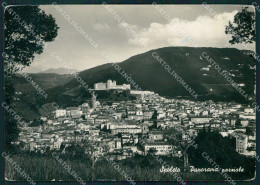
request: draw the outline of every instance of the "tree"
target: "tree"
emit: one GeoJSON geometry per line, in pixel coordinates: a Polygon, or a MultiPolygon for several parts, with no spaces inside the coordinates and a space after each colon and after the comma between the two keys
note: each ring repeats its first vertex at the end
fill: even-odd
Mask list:
{"type": "Polygon", "coordinates": [[[237,127],[241,127],[242,126],[241,121],[241,119],[237,119],[239,120],[236,120],[235,125],[237,127]]]}
{"type": "Polygon", "coordinates": [[[157,110],[155,110],[152,116],[153,124],[153,125],[149,127],[150,129],[157,128],[157,124],[158,114],[157,110]]]}
{"type": "Polygon", "coordinates": [[[151,155],[155,155],[157,152],[156,148],[151,148],[148,150],[148,154],[151,155]]]}
{"type": "Polygon", "coordinates": [[[253,12],[248,10],[248,7],[246,7],[242,9],[242,11],[237,13],[234,18],[234,22],[232,24],[229,20],[229,23],[227,27],[226,25],[225,32],[226,34],[230,34],[232,35],[232,39],[228,42],[232,44],[243,43],[251,43],[255,42],[256,38],[256,32],[255,30],[256,26],[255,13],[253,12]]]}
{"type": "Polygon", "coordinates": [[[28,126],[31,127],[35,127],[41,125],[45,124],[44,123],[44,121],[40,119],[33,119],[33,122],[28,126]]]}
{"type": "Polygon", "coordinates": [[[238,173],[240,174],[234,173],[235,174],[230,173],[230,177],[239,177],[248,178],[254,176],[255,172],[255,159],[242,155],[237,152],[235,147],[236,143],[236,140],[233,136],[232,138],[228,137],[224,137],[216,130],[212,131],[204,129],[199,131],[195,141],[198,145],[196,149],[190,146],[187,152],[189,155],[189,160],[191,164],[197,168],[211,168],[215,166],[209,161],[210,159],[222,168],[236,168],[241,167],[245,169],[243,173],[238,173]]]}
{"type": "Polygon", "coordinates": [[[181,151],[183,155],[184,169],[185,171],[188,170],[189,166],[188,157],[189,159],[187,151],[191,145],[192,146],[194,144],[192,138],[188,138],[187,140],[182,138],[183,135],[188,133],[188,131],[180,126],[180,127],[171,128],[171,129],[164,131],[164,135],[167,139],[170,144],[175,147],[181,151]]]}
{"type": "MultiPolygon", "coordinates": [[[[4,69],[6,78],[4,84],[4,91],[5,102],[10,106],[12,102],[12,98],[14,94],[14,87],[9,77],[15,77],[16,73],[25,67],[30,65],[34,59],[35,54],[41,54],[43,51],[45,42],[52,42],[57,35],[58,27],[55,20],[52,16],[47,14],[37,6],[11,6],[5,8],[4,17],[4,32],[5,36],[4,41],[4,51],[3,55],[4,59],[4,69]]],[[[8,152],[14,148],[12,143],[16,141],[18,137],[19,131],[17,127],[17,122],[9,112],[5,111],[4,117],[5,123],[5,147],[8,152]]]]}
{"type": "Polygon", "coordinates": [[[230,138],[221,136],[218,131],[216,131],[204,130],[206,129],[199,131],[197,137],[195,138],[195,142],[199,145],[196,149],[192,147],[189,148],[188,151],[190,158],[191,163],[197,167],[209,167],[213,166],[201,155],[205,152],[217,163],[222,167],[227,167],[231,168],[232,167],[239,166],[237,160],[241,156],[236,151],[235,147],[236,143],[235,142],[235,138],[230,138]]]}
{"type": "Polygon", "coordinates": [[[81,115],[81,117],[84,121],[85,119],[85,115],[81,115]]]}
{"type": "Polygon", "coordinates": [[[249,127],[246,127],[246,134],[249,136],[254,136],[254,133],[253,128],[249,127]]]}
{"type": "MultiPolygon", "coordinates": [[[[4,129],[5,137],[5,150],[8,151],[12,151],[16,149],[16,147],[11,143],[14,142],[18,139],[19,130],[17,127],[17,120],[15,120],[13,115],[8,111],[5,111],[4,114],[4,121],[5,125],[4,129]]],[[[10,109],[10,107],[12,96],[10,95],[14,94],[14,88],[11,82],[9,81],[8,80],[5,84],[5,89],[4,93],[5,101],[9,106],[10,109]]]]}
{"type": "Polygon", "coordinates": [[[79,145],[80,144],[72,143],[72,145],[65,148],[66,155],[67,153],[71,158],[78,159],[82,159],[80,158],[84,157],[85,153],[85,148],[79,145]]]}
{"type": "Polygon", "coordinates": [[[108,152],[108,147],[102,147],[102,153],[101,155],[97,153],[97,149],[95,144],[91,143],[93,142],[89,140],[86,140],[82,143],[84,143],[84,147],[87,152],[87,154],[89,157],[91,161],[91,180],[94,181],[95,179],[95,165],[98,160],[103,154],[108,152]]]}
{"type": "Polygon", "coordinates": [[[57,35],[58,27],[52,15],[48,15],[42,10],[37,6],[19,6],[15,7],[11,6],[5,9],[4,18],[5,45],[5,58],[4,62],[5,66],[5,73],[9,74],[13,74],[21,69],[26,66],[29,66],[35,57],[35,54],[41,54],[43,51],[45,42],[52,42],[57,35]]]}
{"type": "Polygon", "coordinates": [[[63,143],[61,143],[60,148],[60,152],[62,152],[65,148],[65,144],[63,143]]]}
{"type": "Polygon", "coordinates": [[[152,120],[153,119],[157,120],[158,116],[158,114],[157,110],[155,110],[152,116],[152,120]]]}

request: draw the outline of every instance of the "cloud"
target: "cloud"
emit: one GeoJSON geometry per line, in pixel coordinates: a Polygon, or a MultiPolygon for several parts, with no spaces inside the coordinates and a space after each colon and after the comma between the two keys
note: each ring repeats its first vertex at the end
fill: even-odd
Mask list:
{"type": "Polygon", "coordinates": [[[109,25],[105,23],[106,24],[96,23],[94,26],[94,30],[98,31],[99,33],[110,32],[111,32],[111,29],[109,25]]]}
{"type": "MultiPolygon", "coordinates": [[[[184,20],[177,18],[173,18],[169,23],[163,24],[155,22],[151,23],[148,28],[138,29],[137,26],[135,30],[139,36],[145,43],[146,46],[156,45],[159,46],[188,46],[192,47],[196,46],[201,47],[218,47],[231,46],[228,42],[232,36],[225,34],[225,27],[230,20],[232,22],[237,11],[233,11],[229,13],[218,14],[214,16],[198,16],[195,20],[191,21],[184,20]]],[[[134,37],[129,38],[129,43],[136,45],[141,45],[134,37]]]]}
{"type": "MultiPolygon", "coordinates": [[[[52,68],[62,67],[60,63],[53,58],[52,52],[56,52],[69,64],[75,69],[82,70],[109,62],[100,55],[103,51],[108,52],[113,59],[118,62],[122,61],[134,55],[146,52],[153,49],[170,46],[194,46],[196,41],[198,47],[217,47],[221,48],[226,47],[245,49],[241,44],[230,45],[228,42],[232,36],[224,34],[224,26],[228,21],[233,19],[236,12],[241,11],[242,6],[236,5],[212,5],[211,8],[215,10],[213,14],[201,5],[160,5],[172,19],[167,20],[151,5],[110,5],[118,14],[122,18],[120,22],[100,5],[75,5],[71,6],[65,5],[60,5],[77,23],[89,36],[98,43],[98,48],[94,48],[57,10],[50,5],[44,5],[39,7],[44,10],[47,14],[51,14],[56,20],[59,27],[58,35],[52,43],[51,41],[41,54],[35,56],[35,61],[26,69],[31,72],[36,72],[52,68]],[[175,26],[181,30],[181,32],[176,31],[175,26]]],[[[250,44],[254,50],[255,44],[250,44]]]]}

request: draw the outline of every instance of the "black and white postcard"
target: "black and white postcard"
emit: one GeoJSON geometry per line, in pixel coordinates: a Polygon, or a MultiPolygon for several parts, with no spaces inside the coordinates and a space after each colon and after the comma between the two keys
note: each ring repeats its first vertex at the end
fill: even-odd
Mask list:
{"type": "Polygon", "coordinates": [[[3,15],[3,50],[2,54],[4,75],[2,107],[4,134],[2,157],[4,168],[4,180],[36,184],[40,181],[64,182],[69,181],[84,185],[94,181],[126,182],[135,185],[143,181],[176,181],[180,184],[188,184],[188,181],[224,181],[230,184],[235,184],[239,181],[253,182],[257,176],[256,167],[260,160],[256,150],[256,115],[260,112],[260,107],[256,100],[258,91],[257,76],[257,68],[260,58],[256,51],[257,32],[256,15],[260,10],[257,2],[249,4],[209,4],[205,2],[198,4],[162,4],[154,2],[147,4],[111,4],[103,1],[98,4],[61,4],[57,2],[41,5],[15,5],[7,1],[2,3],[3,15]]]}

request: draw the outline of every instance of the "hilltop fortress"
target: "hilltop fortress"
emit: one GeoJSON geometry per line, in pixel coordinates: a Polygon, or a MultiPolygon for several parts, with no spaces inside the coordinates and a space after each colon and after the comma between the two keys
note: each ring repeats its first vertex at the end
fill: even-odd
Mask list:
{"type": "Polygon", "coordinates": [[[113,89],[122,90],[130,90],[131,88],[130,84],[117,85],[116,82],[117,81],[108,80],[107,83],[95,83],[94,85],[94,89],[97,90],[115,90],[113,89]]]}

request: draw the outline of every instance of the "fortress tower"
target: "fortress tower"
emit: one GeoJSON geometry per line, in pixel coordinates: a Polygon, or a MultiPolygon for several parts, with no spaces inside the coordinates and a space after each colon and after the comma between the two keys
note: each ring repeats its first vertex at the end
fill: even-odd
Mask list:
{"type": "Polygon", "coordinates": [[[91,106],[94,110],[96,107],[96,97],[93,93],[91,101],[91,106]]]}
{"type": "Polygon", "coordinates": [[[113,81],[109,79],[107,82],[107,89],[113,89],[113,87],[116,87],[116,81],[113,81]]]}

